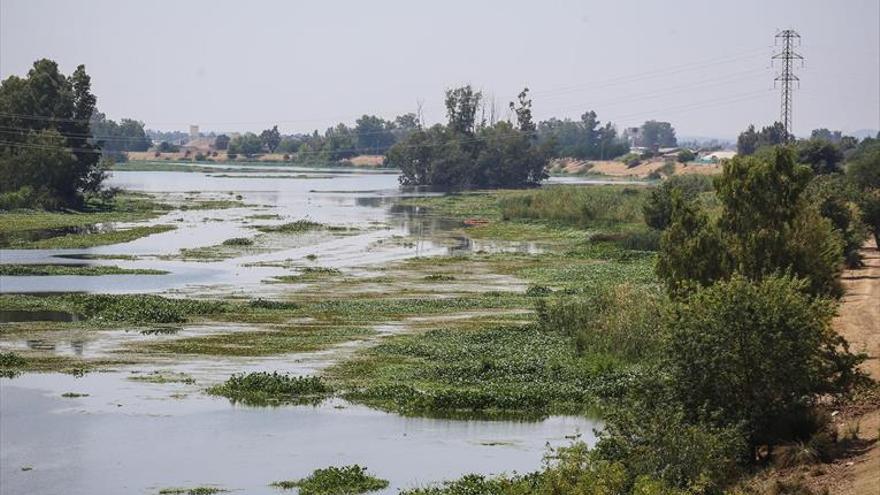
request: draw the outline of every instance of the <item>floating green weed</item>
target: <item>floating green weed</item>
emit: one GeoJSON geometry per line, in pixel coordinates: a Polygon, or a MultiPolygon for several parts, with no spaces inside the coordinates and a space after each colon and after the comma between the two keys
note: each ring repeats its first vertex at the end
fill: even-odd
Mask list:
{"type": "Polygon", "coordinates": [[[287,490],[297,488],[300,495],[355,495],[384,489],[388,487],[389,481],[367,474],[367,469],[358,465],[347,465],[349,466],[337,467],[333,466],[316,470],[308,477],[294,481],[282,481],[274,482],[270,486],[287,490]]]}
{"type": "Polygon", "coordinates": [[[326,227],[323,224],[306,219],[302,219],[279,225],[268,225],[256,226],[255,228],[261,232],[292,233],[298,233],[322,229],[326,227]]]}
{"type": "Polygon", "coordinates": [[[287,403],[301,403],[318,402],[324,399],[331,391],[330,387],[325,384],[319,377],[311,376],[292,376],[283,374],[263,372],[251,372],[253,373],[232,375],[226,382],[212,387],[207,390],[209,394],[227,397],[234,402],[239,402],[249,405],[269,405],[287,403]]]}
{"type": "Polygon", "coordinates": [[[249,246],[254,244],[253,240],[249,238],[237,237],[231,238],[226,240],[222,242],[223,245],[228,246],[249,246]]]}

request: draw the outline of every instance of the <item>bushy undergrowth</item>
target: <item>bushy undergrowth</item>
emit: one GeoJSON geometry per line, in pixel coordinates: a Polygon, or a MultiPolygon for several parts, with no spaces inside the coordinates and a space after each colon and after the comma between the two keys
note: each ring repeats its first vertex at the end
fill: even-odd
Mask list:
{"type": "Polygon", "coordinates": [[[384,489],[388,487],[389,482],[369,474],[366,468],[355,464],[341,467],[332,466],[327,468],[317,469],[309,476],[299,480],[273,482],[271,486],[287,490],[297,488],[299,495],[356,495],[384,489]]]}
{"type": "Polygon", "coordinates": [[[633,361],[655,360],[661,343],[660,316],[664,295],[654,286],[622,284],[614,286],[592,286],[576,297],[555,298],[539,306],[540,323],[545,328],[563,332],[573,339],[578,353],[605,354],[633,361]]]}
{"type": "Polygon", "coordinates": [[[252,373],[232,375],[226,382],[209,388],[207,393],[226,397],[233,401],[249,405],[267,405],[287,403],[306,403],[321,402],[332,390],[320,378],[313,376],[292,376],[283,374],[263,372],[252,372],[252,373]]]}
{"type": "Polygon", "coordinates": [[[629,186],[612,186],[592,187],[562,186],[509,194],[499,197],[499,203],[503,218],[507,220],[517,220],[528,219],[549,221],[584,228],[617,224],[638,223],[642,216],[642,207],[647,195],[645,188],[629,186]]]}

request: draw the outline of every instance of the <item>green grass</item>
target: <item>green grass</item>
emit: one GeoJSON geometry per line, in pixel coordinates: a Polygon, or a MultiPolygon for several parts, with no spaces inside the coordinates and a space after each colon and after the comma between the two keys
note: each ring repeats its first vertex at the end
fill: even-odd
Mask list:
{"type": "Polygon", "coordinates": [[[7,234],[22,231],[45,229],[54,229],[70,227],[83,227],[100,223],[117,222],[131,222],[147,220],[169,211],[171,206],[153,201],[149,196],[143,194],[125,193],[116,195],[114,199],[107,202],[92,202],[82,211],[67,211],[61,212],[55,211],[33,210],[0,211],[0,234],[7,234]]]}
{"type": "Polygon", "coordinates": [[[332,389],[319,378],[312,376],[303,377],[264,372],[251,372],[253,373],[232,375],[226,382],[211,387],[207,390],[208,394],[226,397],[234,402],[238,402],[248,405],[276,405],[288,403],[312,403],[321,401],[331,393],[332,389]]]}
{"type": "Polygon", "coordinates": [[[367,474],[367,469],[358,465],[349,465],[340,467],[333,466],[316,470],[309,476],[299,480],[274,482],[270,486],[285,490],[298,489],[299,495],[356,495],[384,489],[388,487],[389,481],[367,474]]]}
{"type": "Polygon", "coordinates": [[[190,376],[184,373],[180,373],[159,371],[156,371],[144,374],[133,374],[127,378],[132,381],[138,382],[158,384],[176,383],[189,384],[194,384],[195,380],[190,376]]]}
{"type": "Polygon", "coordinates": [[[70,275],[83,276],[118,275],[122,274],[131,275],[162,275],[170,272],[152,269],[126,269],[115,266],[99,265],[73,265],[51,264],[0,264],[0,276],[66,276],[70,275]]]}

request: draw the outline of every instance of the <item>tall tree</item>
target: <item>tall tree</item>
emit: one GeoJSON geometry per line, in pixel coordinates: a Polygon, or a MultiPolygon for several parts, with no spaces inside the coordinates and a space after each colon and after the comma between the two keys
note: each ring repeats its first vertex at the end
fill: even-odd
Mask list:
{"type": "Polygon", "coordinates": [[[281,137],[277,127],[277,124],[270,129],[267,129],[262,131],[259,137],[261,145],[271,153],[274,153],[275,149],[277,148],[281,141],[281,137]]]}
{"type": "Polygon", "coordinates": [[[477,127],[476,117],[482,101],[482,92],[474,90],[469,84],[458,88],[448,89],[446,92],[445,105],[447,110],[448,122],[448,126],[453,133],[468,136],[473,136],[477,127]]]}

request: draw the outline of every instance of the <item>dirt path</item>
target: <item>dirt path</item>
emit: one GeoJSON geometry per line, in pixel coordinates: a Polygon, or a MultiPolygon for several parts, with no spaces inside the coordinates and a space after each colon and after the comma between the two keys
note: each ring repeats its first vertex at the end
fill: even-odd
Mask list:
{"type": "MultiPolygon", "coordinates": [[[[880,380],[880,253],[872,243],[863,252],[865,267],[853,270],[847,270],[842,277],[846,292],[839,315],[834,321],[834,328],[849,341],[852,350],[866,353],[870,357],[861,367],[876,380],[880,380]]],[[[859,416],[860,437],[873,443],[867,452],[843,463],[838,472],[839,476],[829,486],[831,494],[862,495],[880,495],[880,421],[880,410],[875,409],[859,416]]]]}

